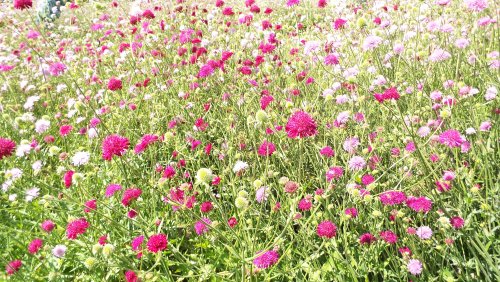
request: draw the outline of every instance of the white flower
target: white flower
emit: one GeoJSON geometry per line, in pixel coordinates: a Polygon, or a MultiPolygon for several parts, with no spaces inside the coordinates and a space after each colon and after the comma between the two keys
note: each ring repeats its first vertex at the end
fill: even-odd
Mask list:
{"type": "Polygon", "coordinates": [[[18,146],[16,150],[16,156],[21,157],[22,157],[29,154],[31,150],[32,149],[30,144],[22,144],[18,146]]]}
{"type": "Polygon", "coordinates": [[[26,195],[25,200],[28,202],[30,202],[35,198],[39,196],[39,188],[33,187],[35,188],[30,189],[26,191],[26,195]]]}
{"type": "Polygon", "coordinates": [[[78,166],[84,165],[87,164],[90,158],[90,154],[87,152],[78,152],[72,157],[72,161],[73,165],[78,166]]]}
{"type": "Polygon", "coordinates": [[[249,167],[248,163],[241,161],[237,161],[234,166],[233,168],[233,172],[236,173],[238,173],[248,168],[249,167]]]}
{"type": "Polygon", "coordinates": [[[56,245],[53,249],[52,251],[53,255],[59,258],[63,257],[67,249],[68,248],[64,245],[56,245]]]}
{"type": "Polygon", "coordinates": [[[42,133],[46,131],[50,126],[50,121],[48,121],[44,119],[39,119],[35,124],[35,131],[38,133],[42,133]]]}

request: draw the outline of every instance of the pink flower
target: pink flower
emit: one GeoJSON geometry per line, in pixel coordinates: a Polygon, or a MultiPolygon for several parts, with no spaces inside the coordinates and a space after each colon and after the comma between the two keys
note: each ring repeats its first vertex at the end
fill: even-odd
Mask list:
{"type": "Polygon", "coordinates": [[[167,166],[163,172],[163,178],[165,178],[170,179],[174,177],[176,173],[175,169],[171,166],[169,166],[171,165],[167,166]]]}
{"type": "Polygon", "coordinates": [[[72,131],[73,127],[70,125],[63,125],[62,127],[61,125],[59,132],[61,136],[66,136],[72,131]]]}
{"type": "Polygon", "coordinates": [[[15,10],[16,9],[22,10],[33,7],[32,6],[32,0],[14,0],[13,2],[15,10]]]}
{"type": "Polygon", "coordinates": [[[317,127],[316,123],[312,117],[307,113],[303,111],[297,111],[290,117],[285,127],[285,129],[289,138],[301,138],[313,136],[317,135],[317,127]]]}
{"type": "Polygon", "coordinates": [[[0,138],[0,159],[1,161],[4,157],[8,157],[11,156],[16,147],[16,143],[13,141],[9,139],[0,138]]]}
{"type": "Polygon", "coordinates": [[[122,189],[122,187],[118,184],[110,184],[106,187],[105,196],[108,197],[108,198],[113,196],[116,192],[122,189]]]}
{"type": "Polygon", "coordinates": [[[358,171],[363,169],[366,165],[366,161],[362,157],[358,156],[355,156],[351,158],[348,163],[349,167],[350,170],[354,171],[358,171]]]}
{"type": "Polygon", "coordinates": [[[122,81],[116,78],[112,77],[108,82],[108,88],[110,91],[114,91],[122,89],[122,81]]]}
{"type": "Polygon", "coordinates": [[[340,29],[346,24],[347,20],[341,19],[343,18],[339,18],[334,21],[334,29],[336,30],[340,29]]]}
{"type": "Polygon", "coordinates": [[[22,265],[22,261],[20,260],[16,260],[9,262],[6,266],[6,272],[8,275],[12,275],[16,273],[21,267],[22,265]]]}
{"type": "Polygon", "coordinates": [[[422,264],[419,260],[415,259],[410,259],[407,264],[407,268],[410,273],[414,275],[420,275],[423,269],[422,266],[422,264]]]}
{"type": "Polygon", "coordinates": [[[47,232],[51,232],[54,229],[55,225],[51,220],[47,220],[45,221],[41,224],[41,228],[45,231],[47,232]]]}
{"type": "Polygon", "coordinates": [[[420,198],[413,197],[409,197],[406,201],[406,205],[416,212],[422,212],[426,213],[430,211],[432,207],[432,201],[424,197],[418,197],[420,198]]]}
{"type": "Polygon", "coordinates": [[[213,204],[209,201],[205,201],[207,202],[203,202],[200,206],[200,210],[202,213],[206,213],[210,212],[213,208],[213,204]]]}
{"type": "Polygon", "coordinates": [[[52,76],[59,76],[62,74],[63,74],[67,67],[62,63],[61,62],[57,62],[52,64],[49,66],[49,71],[52,76]]]}
{"type": "Polygon", "coordinates": [[[416,231],[416,235],[421,239],[426,240],[431,238],[433,233],[430,227],[426,226],[420,226],[416,231]]]}
{"type": "Polygon", "coordinates": [[[389,230],[385,230],[387,231],[381,231],[379,235],[384,241],[390,244],[394,244],[396,243],[398,238],[396,234],[389,230]]]}
{"type": "Polygon", "coordinates": [[[364,233],[366,234],[362,234],[359,239],[359,243],[363,245],[368,244],[370,244],[376,241],[377,240],[375,236],[370,233],[364,233]]]}
{"type": "Polygon", "coordinates": [[[132,250],[137,251],[138,249],[139,251],[144,240],[144,236],[140,235],[142,236],[135,237],[131,242],[132,250]]]}
{"type": "Polygon", "coordinates": [[[121,156],[125,153],[129,146],[129,141],[127,138],[114,134],[115,135],[110,135],[106,137],[103,141],[102,146],[102,152],[103,150],[102,156],[104,160],[106,160],[110,161],[114,155],[117,156],[121,156]]]}
{"type": "Polygon", "coordinates": [[[232,228],[237,225],[237,221],[235,217],[231,217],[228,221],[229,228],[230,227],[232,228]]]}
{"type": "Polygon", "coordinates": [[[125,276],[126,282],[138,282],[139,280],[137,275],[134,271],[130,270],[128,270],[125,272],[125,276]]]}
{"type": "Polygon", "coordinates": [[[277,252],[273,250],[271,250],[264,252],[260,252],[261,254],[253,260],[253,264],[257,267],[263,269],[270,268],[268,267],[272,266],[278,262],[280,256],[277,252]]]}
{"type": "Polygon", "coordinates": [[[210,64],[206,64],[201,67],[198,74],[198,77],[203,78],[213,74],[214,70],[212,66],[210,64]]]}
{"type": "Polygon", "coordinates": [[[333,149],[329,146],[327,146],[323,147],[320,151],[320,153],[322,156],[329,157],[329,158],[335,155],[335,153],[333,149]]]}
{"type": "Polygon", "coordinates": [[[288,0],[287,2],[287,6],[292,7],[290,6],[298,5],[300,2],[300,0],[288,0]]]}
{"type": "Polygon", "coordinates": [[[160,251],[162,251],[166,249],[168,244],[167,236],[163,234],[155,234],[157,235],[152,235],[149,239],[147,243],[147,247],[150,252],[156,253],[160,251]]]}
{"type": "Polygon", "coordinates": [[[264,110],[265,110],[272,101],[274,101],[274,97],[270,95],[265,95],[261,97],[260,101],[261,109],[264,110]]]}
{"type": "Polygon", "coordinates": [[[68,224],[66,230],[67,238],[71,240],[76,239],[77,237],[85,232],[89,226],[89,224],[84,217],[73,221],[68,224]]]}
{"type": "Polygon", "coordinates": [[[260,156],[270,156],[275,152],[276,148],[274,144],[270,142],[266,141],[263,141],[258,150],[259,157],[260,156]]]}
{"type": "Polygon", "coordinates": [[[142,194],[142,190],[138,189],[129,189],[124,192],[121,203],[125,206],[129,206],[133,200],[135,200],[142,194]]]}
{"type": "Polygon", "coordinates": [[[357,209],[355,208],[348,208],[345,210],[345,214],[350,217],[352,218],[356,218],[358,214],[357,209]]]}
{"type": "Polygon", "coordinates": [[[209,229],[208,225],[212,224],[211,223],[211,220],[207,218],[202,218],[202,220],[196,222],[194,226],[195,230],[198,235],[201,235],[209,231],[209,229]]]}
{"type": "Polygon", "coordinates": [[[159,137],[155,135],[149,134],[145,134],[141,139],[139,143],[135,146],[134,151],[135,154],[139,154],[146,150],[149,145],[158,141],[159,139],[159,137]]]}
{"type": "Polygon", "coordinates": [[[457,217],[453,217],[449,219],[449,221],[453,228],[458,229],[462,228],[464,226],[464,222],[463,218],[462,218],[458,216],[457,217]]]}
{"type": "Polygon", "coordinates": [[[298,208],[302,211],[307,211],[311,209],[312,205],[311,201],[306,198],[304,198],[299,201],[298,208]]]}
{"type": "Polygon", "coordinates": [[[335,224],[334,224],[330,221],[327,220],[322,222],[317,226],[317,235],[320,237],[329,238],[333,238],[335,235],[336,237],[336,230],[337,228],[335,224]]]}
{"type": "Polygon", "coordinates": [[[388,205],[390,206],[400,204],[405,202],[407,198],[404,192],[398,191],[388,191],[379,195],[379,198],[383,205],[388,205]]]}
{"type": "Polygon", "coordinates": [[[75,172],[71,170],[70,170],[65,173],[63,179],[64,177],[64,184],[66,188],[69,188],[72,184],[72,178],[75,172]]]}
{"type": "Polygon", "coordinates": [[[486,0],[465,0],[465,4],[466,4],[468,9],[475,12],[480,12],[487,8],[488,8],[488,1],[486,0]]]}
{"type": "Polygon", "coordinates": [[[441,133],[439,136],[439,142],[444,145],[448,146],[449,148],[460,147],[463,142],[465,142],[465,140],[460,134],[457,130],[450,129],[441,133]]]}
{"type": "Polygon", "coordinates": [[[342,177],[344,171],[342,167],[336,166],[330,168],[329,169],[326,173],[326,178],[328,182],[329,182],[335,179],[340,179],[338,178],[342,177]]]}
{"type": "Polygon", "coordinates": [[[37,239],[32,240],[28,247],[28,250],[30,254],[36,254],[41,248],[43,244],[43,240],[37,238],[37,239]]]}

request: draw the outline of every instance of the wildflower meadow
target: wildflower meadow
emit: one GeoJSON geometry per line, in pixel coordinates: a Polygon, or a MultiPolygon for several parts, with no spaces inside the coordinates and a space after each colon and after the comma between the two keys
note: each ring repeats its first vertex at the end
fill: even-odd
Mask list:
{"type": "Polygon", "coordinates": [[[493,281],[500,281],[500,204],[499,57],[498,0],[176,0],[94,1],[10,0],[0,3],[0,281],[493,281]]]}

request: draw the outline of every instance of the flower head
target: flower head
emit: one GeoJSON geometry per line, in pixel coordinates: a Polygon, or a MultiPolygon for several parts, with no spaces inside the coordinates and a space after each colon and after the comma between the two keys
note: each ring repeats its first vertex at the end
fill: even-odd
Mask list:
{"type": "Polygon", "coordinates": [[[114,134],[115,135],[110,135],[106,137],[103,141],[102,146],[102,155],[103,159],[109,161],[111,160],[113,156],[121,156],[125,153],[129,146],[129,141],[127,138],[114,134]]]}
{"type": "Polygon", "coordinates": [[[407,264],[407,268],[410,273],[414,275],[420,275],[423,269],[422,266],[422,264],[419,260],[415,259],[410,259],[407,264]]]}
{"type": "Polygon", "coordinates": [[[316,123],[312,117],[307,113],[303,111],[297,111],[289,118],[287,123],[285,129],[289,138],[301,138],[315,136],[317,133],[317,127],[316,123]]]}
{"type": "Polygon", "coordinates": [[[150,252],[156,253],[160,251],[162,251],[166,249],[168,244],[167,236],[164,234],[155,234],[157,235],[152,235],[149,239],[147,243],[147,247],[150,252]]]}
{"type": "Polygon", "coordinates": [[[1,161],[4,157],[8,157],[11,156],[14,151],[16,147],[16,143],[10,139],[0,138],[0,159],[1,161]]]}
{"type": "Polygon", "coordinates": [[[269,268],[271,266],[277,263],[280,257],[279,253],[273,250],[268,250],[270,251],[262,252],[253,260],[253,264],[257,267],[263,269],[269,268]]]}
{"type": "Polygon", "coordinates": [[[333,238],[336,234],[336,230],[337,228],[335,224],[334,224],[330,221],[327,220],[322,222],[317,226],[317,235],[320,237],[329,238],[333,238]]]}
{"type": "Polygon", "coordinates": [[[84,217],[73,221],[68,224],[66,230],[67,238],[71,240],[76,239],[77,237],[85,232],[89,226],[89,224],[84,217]]]}

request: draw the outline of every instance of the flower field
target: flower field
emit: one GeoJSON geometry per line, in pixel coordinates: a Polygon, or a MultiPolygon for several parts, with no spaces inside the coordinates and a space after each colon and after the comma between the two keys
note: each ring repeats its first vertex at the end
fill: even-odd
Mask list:
{"type": "Polygon", "coordinates": [[[500,217],[499,86],[500,48],[497,0],[399,0],[393,1],[273,0],[75,1],[61,1],[51,8],[40,8],[43,1],[17,0],[0,3],[0,249],[1,281],[475,281],[500,281],[500,217]]]}

